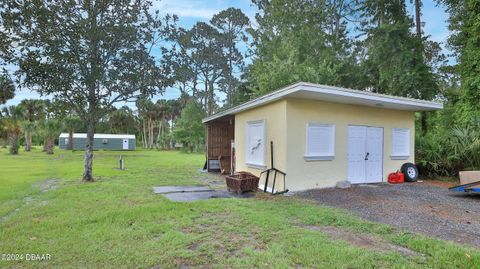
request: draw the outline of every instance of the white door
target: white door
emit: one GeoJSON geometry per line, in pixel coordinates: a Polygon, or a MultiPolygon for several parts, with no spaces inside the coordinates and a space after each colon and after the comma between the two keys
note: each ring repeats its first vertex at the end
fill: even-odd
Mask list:
{"type": "Polygon", "coordinates": [[[348,133],[348,180],[352,183],[364,183],[366,174],[365,175],[366,165],[365,159],[366,151],[365,145],[366,137],[366,126],[349,126],[348,133]]]}
{"type": "Polygon", "coordinates": [[[366,158],[366,183],[373,183],[382,182],[383,166],[383,128],[369,127],[367,128],[366,151],[368,156],[366,158]]]}
{"type": "Polygon", "coordinates": [[[382,182],[383,166],[383,128],[360,126],[349,126],[348,137],[348,180],[354,184],[363,183],[371,183],[382,182]]]}
{"type": "Polygon", "coordinates": [[[123,150],[128,150],[129,148],[129,140],[127,139],[123,139],[123,150]]]}

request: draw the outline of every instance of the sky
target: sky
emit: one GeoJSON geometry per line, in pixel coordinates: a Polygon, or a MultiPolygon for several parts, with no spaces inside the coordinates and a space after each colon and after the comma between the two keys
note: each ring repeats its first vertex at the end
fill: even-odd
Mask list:
{"type": "MultiPolygon", "coordinates": [[[[175,14],[179,16],[179,25],[185,28],[189,28],[198,21],[202,21],[206,22],[210,20],[213,15],[221,11],[230,7],[235,7],[241,9],[254,23],[256,8],[252,5],[250,0],[166,0],[154,1],[154,9],[158,10],[163,14],[175,14]]],[[[434,0],[423,0],[422,20],[425,24],[423,29],[426,35],[430,36],[431,40],[441,43],[444,47],[449,34],[447,21],[448,17],[443,6],[437,6],[434,0]]],[[[8,101],[6,105],[15,105],[24,99],[35,99],[41,97],[36,93],[25,89],[17,92],[15,98],[8,101]]],[[[155,96],[154,100],[163,98],[166,99],[178,98],[180,94],[178,90],[169,87],[163,95],[155,96]]],[[[414,14],[414,6],[407,1],[408,5],[407,9],[410,14],[414,14]]],[[[118,103],[119,107],[125,105],[124,103],[118,103]]],[[[449,53],[447,49],[444,49],[445,53],[449,53]]],[[[132,106],[132,103],[127,105],[132,106]]]]}

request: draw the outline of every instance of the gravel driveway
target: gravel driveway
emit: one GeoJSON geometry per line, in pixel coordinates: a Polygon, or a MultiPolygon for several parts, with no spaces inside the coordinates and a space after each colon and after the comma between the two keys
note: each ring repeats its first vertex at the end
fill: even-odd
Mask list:
{"type": "Polygon", "coordinates": [[[407,231],[421,233],[464,244],[480,247],[480,195],[471,195],[449,192],[447,184],[431,181],[421,183],[414,183],[395,185],[382,184],[376,185],[355,185],[349,189],[320,189],[301,192],[297,194],[301,197],[314,200],[322,204],[346,209],[363,218],[373,221],[385,223],[407,231]]]}

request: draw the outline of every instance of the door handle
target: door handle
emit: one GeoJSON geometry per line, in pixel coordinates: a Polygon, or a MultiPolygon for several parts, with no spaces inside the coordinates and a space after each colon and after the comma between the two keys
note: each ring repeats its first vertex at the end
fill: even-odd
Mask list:
{"type": "Polygon", "coordinates": [[[367,152],[365,156],[364,160],[368,160],[369,154],[369,152],[367,152]]]}

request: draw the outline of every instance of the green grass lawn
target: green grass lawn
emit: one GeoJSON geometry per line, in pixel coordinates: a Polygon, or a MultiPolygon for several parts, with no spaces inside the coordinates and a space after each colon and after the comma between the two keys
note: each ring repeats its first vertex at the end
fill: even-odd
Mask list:
{"type": "Polygon", "coordinates": [[[191,267],[216,268],[480,268],[480,252],[472,248],[422,236],[396,231],[388,226],[364,221],[339,210],[318,205],[290,197],[274,197],[259,193],[255,199],[215,199],[185,203],[172,202],[163,197],[152,193],[152,186],[199,184],[199,178],[209,176],[196,172],[203,164],[203,155],[153,151],[117,152],[95,152],[94,171],[97,181],[93,183],[82,183],[83,152],[56,151],[52,157],[36,150],[30,153],[22,152],[17,156],[9,156],[6,149],[0,149],[0,254],[51,254],[50,261],[0,261],[0,268],[187,268],[191,267]],[[395,251],[382,251],[368,246],[362,247],[321,232],[323,227],[334,227],[338,231],[370,237],[384,244],[394,244],[412,250],[413,255],[404,255],[395,251]],[[116,170],[119,154],[125,155],[127,171],[116,170]]]}

